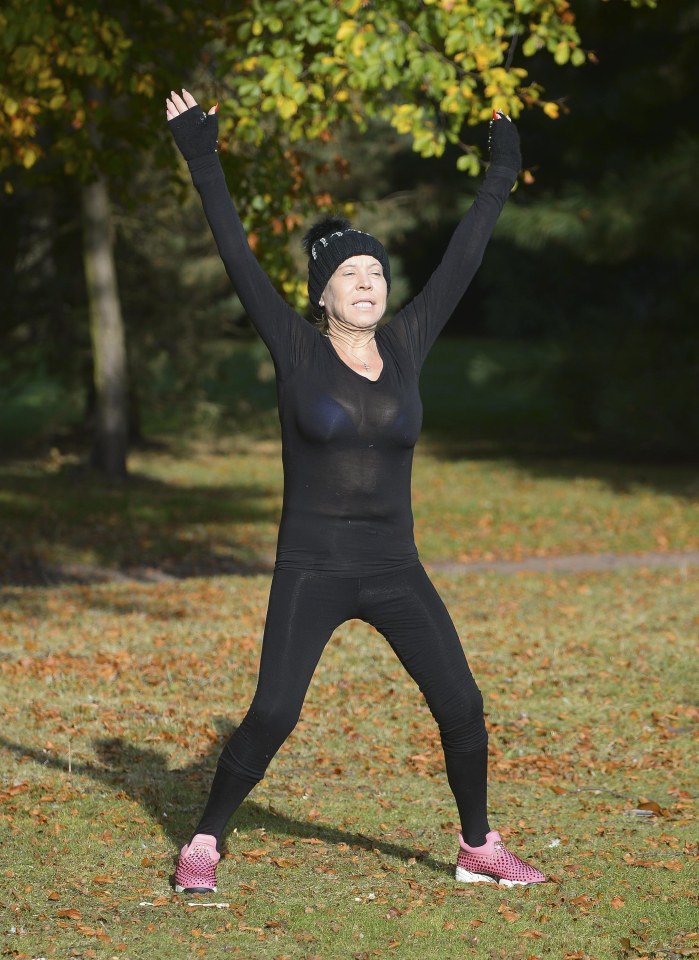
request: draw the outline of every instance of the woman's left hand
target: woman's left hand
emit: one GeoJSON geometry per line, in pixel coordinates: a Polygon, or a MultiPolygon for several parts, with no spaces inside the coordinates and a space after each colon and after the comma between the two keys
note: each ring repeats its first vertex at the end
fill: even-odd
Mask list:
{"type": "Polygon", "coordinates": [[[490,122],[489,141],[490,160],[491,164],[499,164],[507,167],[518,173],[521,168],[522,163],[519,134],[515,125],[508,116],[501,111],[493,113],[493,118],[490,122]]]}

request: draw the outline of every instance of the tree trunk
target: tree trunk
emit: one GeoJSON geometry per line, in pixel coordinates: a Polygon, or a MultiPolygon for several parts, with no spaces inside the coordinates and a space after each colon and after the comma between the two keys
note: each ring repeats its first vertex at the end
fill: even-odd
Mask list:
{"type": "Polygon", "coordinates": [[[125,477],[128,442],[128,381],[125,338],[114,258],[114,239],[110,205],[106,180],[101,177],[82,189],[83,241],[84,259],[88,296],[96,401],[96,417],[93,452],[93,463],[109,477],[117,479],[125,477]]]}

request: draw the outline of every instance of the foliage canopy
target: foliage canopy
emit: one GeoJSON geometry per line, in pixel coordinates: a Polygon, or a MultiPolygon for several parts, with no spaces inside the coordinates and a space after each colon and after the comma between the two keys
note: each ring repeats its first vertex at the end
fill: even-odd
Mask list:
{"type": "MultiPolygon", "coordinates": [[[[47,0],[7,0],[0,15],[0,170],[18,166],[28,171],[43,157],[54,157],[68,174],[87,179],[95,167],[114,175],[139,166],[139,151],[163,139],[162,101],[166,86],[187,79],[196,62],[207,71],[211,85],[224,100],[228,129],[223,145],[262,147],[272,138],[281,145],[277,162],[288,164],[283,148],[329,137],[339,122],[349,119],[360,127],[378,115],[412,138],[413,148],[423,156],[441,155],[447,143],[461,144],[460,168],[478,172],[478,152],[461,138],[464,126],[487,120],[494,106],[517,116],[525,106],[540,106],[551,118],[558,115],[560,105],[548,100],[524,67],[512,65],[512,44],[519,40],[526,58],[544,50],[559,64],[582,65],[588,57],[576,27],[575,3],[564,0],[394,0],[378,5],[368,0],[255,0],[230,4],[219,0],[207,4],[205,14],[192,4],[47,0]]],[[[654,0],[630,0],[635,5],[653,5],[654,0]]]]}

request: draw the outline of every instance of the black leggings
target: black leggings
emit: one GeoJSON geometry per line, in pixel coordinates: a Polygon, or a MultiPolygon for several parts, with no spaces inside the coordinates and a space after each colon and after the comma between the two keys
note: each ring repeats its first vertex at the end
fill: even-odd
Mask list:
{"type": "Polygon", "coordinates": [[[370,577],[344,578],[287,569],[274,572],[264,633],[257,689],[247,714],[223,749],[206,808],[195,833],[213,834],[219,841],[229,819],[253,787],[262,779],[270,762],[297,723],[310,681],[321,655],[335,628],[354,617],[372,625],[385,637],[407,671],[417,683],[439,727],[448,779],[458,807],[464,839],[473,845],[482,844],[489,829],[486,808],[487,780],[487,734],[484,721],[482,697],[471,673],[450,615],[420,563],[394,572],[370,577]]]}

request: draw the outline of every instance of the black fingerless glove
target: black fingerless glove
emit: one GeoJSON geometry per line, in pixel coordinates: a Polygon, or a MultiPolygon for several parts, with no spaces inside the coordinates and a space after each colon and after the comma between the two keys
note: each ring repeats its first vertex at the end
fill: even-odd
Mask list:
{"type": "Polygon", "coordinates": [[[519,134],[515,125],[502,111],[498,111],[499,119],[494,119],[490,121],[489,143],[490,161],[492,165],[502,165],[516,172],[521,169],[522,163],[519,134]]]}
{"type": "Polygon", "coordinates": [[[196,104],[167,123],[177,146],[186,160],[190,161],[217,152],[218,124],[218,113],[207,114],[196,104]]]}

